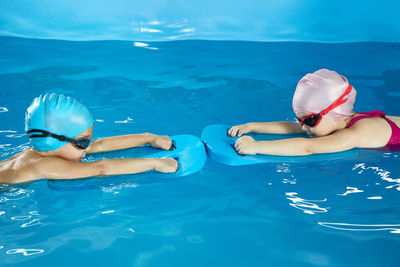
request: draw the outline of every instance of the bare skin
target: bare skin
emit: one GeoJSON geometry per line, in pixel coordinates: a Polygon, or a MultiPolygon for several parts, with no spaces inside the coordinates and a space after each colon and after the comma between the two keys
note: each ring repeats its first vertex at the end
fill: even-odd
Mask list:
{"type": "MultiPolygon", "coordinates": [[[[385,119],[378,117],[367,118],[357,122],[349,128],[346,127],[353,117],[360,116],[360,114],[356,113],[345,120],[337,121],[323,118],[317,126],[311,127],[297,123],[285,121],[281,122],[272,122],[250,123],[234,126],[227,132],[231,137],[240,136],[249,133],[260,133],[285,134],[305,132],[311,137],[317,138],[293,138],[270,141],[255,141],[251,136],[244,136],[236,140],[235,148],[239,154],[265,154],[270,155],[293,156],[338,152],[348,150],[354,148],[377,148],[385,146],[388,142],[392,133],[391,127],[385,119]]],[[[400,126],[400,117],[385,116],[399,126],[400,126]]],[[[303,118],[309,114],[295,113],[299,118],[303,118]]]]}
{"type": "MultiPolygon", "coordinates": [[[[144,133],[102,138],[97,140],[85,150],[76,147],[70,143],[57,150],[44,152],[42,151],[36,151],[31,148],[25,150],[8,159],[4,160],[0,162],[0,183],[6,183],[13,184],[42,179],[76,179],[97,176],[105,176],[123,174],[131,174],[144,172],[150,170],[167,173],[176,171],[178,165],[176,160],[171,158],[160,159],[158,158],[136,158],[114,159],[107,159],[91,162],[79,162],[86,154],[117,150],[145,145],[149,144],[154,147],[166,150],[170,149],[172,144],[171,139],[167,136],[161,136],[148,133],[144,133]]],[[[93,125],[76,137],[88,137],[92,136],[93,125]]]]}

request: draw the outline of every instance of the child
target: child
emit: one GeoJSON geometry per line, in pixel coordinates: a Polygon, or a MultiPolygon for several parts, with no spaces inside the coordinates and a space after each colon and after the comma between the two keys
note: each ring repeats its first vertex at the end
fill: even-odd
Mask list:
{"type": "Polygon", "coordinates": [[[73,98],[55,94],[47,94],[36,97],[26,112],[25,127],[33,146],[7,159],[0,162],[0,183],[8,183],[12,184],[41,179],[73,179],[98,176],[139,173],[154,169],[159,172],[175,172],[177,168],[177,161],[171,158],[160,159],[156,158],[141,158],[107,159],[91,162],[79,162],[86,154],[130,148],[149,144],[154,147],[166,150],[170,149],[172,142],[168,136],[160,136],[148,133],[127,135],[102,138],[95,141],[92,137],[93,119],[87,108],[73,98]]]}
{"type": "Polygon", "coordinates": [[[235,148],[239,154],[260,154],[293,156],[344,151],[354,148],[377,148],[386,146],[390,150],[398,150],[400,146],[400,117],[388,116],[379,111],[363,112],[354,113],[353,108],[356,95],[355,89],[350,85],[345,77],[326,69],[322,69],[305,76],[299,81],[293,99],[293,109],[299,122],[279,122],[249,123],[232,127],[228,132],[231,137],[240,136],[247,133],[260,133],[283,134],[306,132],[311,138],[294,138],[272,141],[255,141],[251,136],[245,136],[238,139],[235,144],[235,148]]]}

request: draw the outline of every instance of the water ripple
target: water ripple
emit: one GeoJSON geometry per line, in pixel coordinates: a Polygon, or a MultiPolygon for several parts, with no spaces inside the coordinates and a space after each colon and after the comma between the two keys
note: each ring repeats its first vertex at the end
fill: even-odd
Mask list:
{"type": "Polygon", "coordinates": [[[148,46],[150,45],[147,43],[139,42],[135,42],[132,44],[136,47],[139,47],[152,50],[159,50],[159,48],[155,47],[148,46]]]}
{"type": "Polygon", "coordinates": [[[124,188],[135,188],[139,186],[137,183],[125,182],[127,183],[122,183],[118,185],[102,186],[101,189],[103,192],[110,193],[118,194],[124,188]]]}
{"type": "Polygon", "coordinates": [[[29,256],[42,253],[45,251],[42,249],[11,249],[6,252],[6,254],[23,254],[23,256],[29,256]]]}
{"type": "Polygon", "coordinates": [[[400,224],[356,224],[340,223],[318,222],[319,225],[326,227],[340,230],[355,231],[390,231],[390,233],[396,234],[400,234],[400,224]]]}
{"type": "Polygon", "coordinates": [[[37,216],[39,215],[37,211],[33,211],[29,212],[29,215],[16,216],[12,217],[11,216],[11,220],[16,221],[26,221],[32,219],[31,221],[23,223],[20,227],[23,228],[29,227],[41,224],[40,220],[36,218],[33,218],[33,216],[37,216]]]}
{"type": "Polygon", "coordinates": [[[336,194],[338,195],[345,196],[349,194],[358,193],[365,192],[362,190],[360,190],[356,187],[351,187],[347,186],[346,189],[347,191],[345,193],[341,194],[336,194]]]}
{"type": "Polygon", "coordinates": [[[15,154],[21,152],[26,149],[29,148],[30,143],[29,142],[16,146],[11,145],[13,144],[0,144],[0,149],[2,150],[0,153],[0,157],[7,157],[15,154]]]}
{"type": "Polygon", "coordinates": [[[296,192],[288,192],[286,193],[287,199],[291,200],[290,206],[294,207],[301,210],[305,213],[310,214],[320,213],[324,213],[328,211],[326,208],[319,207],[317,204],[311,202],[324,202],[328,199],[318,200],[308,200],[298,197],[296,192]]]}
{"type": "Polygon", "coordinates": [[[6,137],[13,138],[20,138],[26,135],[27,134],[24,133],[20,134],[12,134],[6,135],[6,137]]]}
{"type": "Polygon", "coordinates": [[[0,197],[0,203],[10,201],[15,201],[30,197],[30,195],[34,192],[36,191],[32,190],[17,188],[10,188],[8,192],[4,192],[0,197]]]}
{"type": "Polygon", "coordinates": [[[129,117],[125,120],[121,121],[113,121],[116,123],[132,123],[133,119],[129,117]]]}
{"type": "Polygon", "coordinates": [[[21,227],[22,228],[30,227],[33,226],[41,224],[40,220],[38,219],[33,219],[33,220],[27,223],[22,224],[21,227]]]}
{"type": "Polygon", "coordinates": [[[363,172],[367,170],[371,170],[381,178],[381,179],[390,183],[395,183],[392,185],[390,185],[384,188],[389,189],[390,189],[394,187],[399,191],[400,191],[400,178],[391,178],[389,175],[392,173],[378,167],[370,166],[368,166],[364,163],[359,163],[361,164],[356,164],[352,169],[353,171],[358,170],[357,174],[362,174],[363,172]]]}
{"type": "Polygon", "coordinates": [[[8,112],[8,109],[5,107],[0,107],[0,113],[4,112],[8,112]]]}

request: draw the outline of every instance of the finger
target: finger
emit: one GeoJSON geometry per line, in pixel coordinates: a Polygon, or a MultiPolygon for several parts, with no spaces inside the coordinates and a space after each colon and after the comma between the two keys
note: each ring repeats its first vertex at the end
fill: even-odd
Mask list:
{"type": "Polygon", "coordinates": [[[232,137],[234,137],[236,134],[236,128],[234,127],[233,126],[230,130],[229,136],[230,135],[232,137]]]}
{"type": "Polygon", "coordinates": [[[173,144],[171,140],[169,139],[165,146],[165,149],[168,150],[172,148],[173,144]]]}
{"type": "Polygon", "coordinates": [[[163,145],[160,147],[164,150],[169,150],[171,146],[166,144],[164,145],[163,145]]]}
{"type": "Polygon", "coordinates": [[[241,141],[240,142],[241,139],[240,138],[236,140],[235,144],[235,148],[236,148],[240,145],[241,141]]]}
{"type": "Polygon", "coordinates": [[[238,146],[236,147],[235,148],[236,152],[240,154],[240,153],[239,150],[240,152],[240,147],[238,146]]]}
{"type": "Polygon", "coordinates": [[[242,146],[241,142],[237,142],[235,146],[235,149],[238,151],[242,150],[242,146]]]}

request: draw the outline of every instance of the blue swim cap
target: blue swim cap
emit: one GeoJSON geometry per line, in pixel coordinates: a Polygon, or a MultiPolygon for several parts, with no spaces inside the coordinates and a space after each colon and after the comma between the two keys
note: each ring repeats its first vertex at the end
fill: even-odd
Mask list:
{"type": "MultiPolygon", "coordinates": [[[[74,138],[87,129],[93,124],[93,117],[87,108],[79,102],[73,98],[63,96],[65,95],[52,93],[53,94],[43,94],[33,100],[33,101],[27,110],[25,120],[25,130],[28,131],[34,129],[44,130],[54,134],[63,135],[72,139],[74,138]]],[[[36,138],[29,138],[35,150],[40,151],[49,151],[58,149],[69,143],[66,141],[61,141],[52,137],[40,137],[36,138]]]]}

